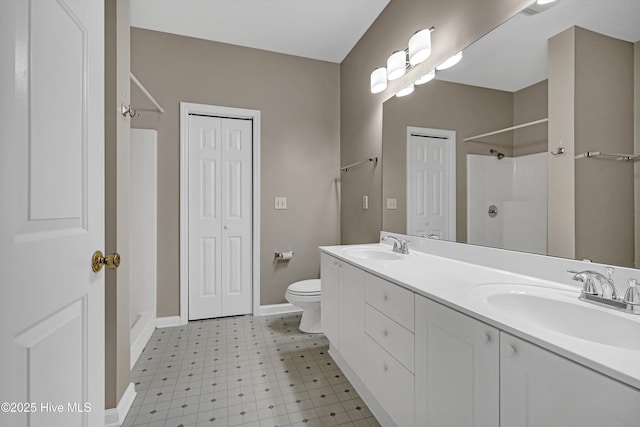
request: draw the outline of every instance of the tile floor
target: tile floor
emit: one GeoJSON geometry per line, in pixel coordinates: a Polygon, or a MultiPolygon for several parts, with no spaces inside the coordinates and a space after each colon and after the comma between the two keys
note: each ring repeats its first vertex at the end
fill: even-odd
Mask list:
{"type": "Polygon", "coordinates": [[[136,386],[137,396],[122,427],[257,426],[379,426],[374,417],[328,354],[328,341],[322,334],[302,334],[297,328],[300,318],[299,314],[294,315],[262,317],[242,316],[191,322],[186,326],[156,330],[132,371],[132,380],[136,386]]]}

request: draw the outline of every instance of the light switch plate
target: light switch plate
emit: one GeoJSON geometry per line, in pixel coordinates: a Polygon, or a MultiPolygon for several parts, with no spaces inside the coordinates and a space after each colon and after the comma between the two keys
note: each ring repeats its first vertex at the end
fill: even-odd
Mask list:
{"type": "Polygon", "coordinates": [[[395,198],[387,198],[387,209],[397,209],[397,199],[395,198]]]}
{"type": "Polygon", "coordinates": [[[362,209],[368,209],[368,197],[369,196],[366,195],[362,196],[362,209]]]}
{"type": "Polygon", "coordinates": [[[286,210],[287,208],[287,199],[286,197],[282,197],[278,196],[280,197],[275,197],[274,208],[276,210],[286,210]]]}

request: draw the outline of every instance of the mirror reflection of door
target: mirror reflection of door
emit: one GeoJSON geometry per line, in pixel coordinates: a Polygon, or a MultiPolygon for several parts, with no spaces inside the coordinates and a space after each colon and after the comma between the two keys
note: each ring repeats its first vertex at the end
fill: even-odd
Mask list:
{"type": "Polygon", "coordinates": [[[407,127],[407,234],[422,237],[429,237],[447,240],[455,241],[455,131],[411,127],[407,127]]]}

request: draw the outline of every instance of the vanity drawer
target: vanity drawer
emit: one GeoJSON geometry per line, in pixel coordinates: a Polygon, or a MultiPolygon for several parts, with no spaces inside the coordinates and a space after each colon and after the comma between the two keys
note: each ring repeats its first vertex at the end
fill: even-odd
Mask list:
{"type": "Polygon", "coordinates": [[[367,304],[365,306],[365,330],[368,335],[410,371],[414,373],[414,334],[399,324],[383,314],[371,306],[367,304]]]}
{"type": "Polygon", "coordinates": [[[410,291],[371,274],[367,274],[365,278],[365,301],[403,326],[410,331],[414,332],[414,294],[410,291]]]}
{"type": "Polygon", "coordinates": [[[365,380],[370,392],[395,423],[397,426],[410,427],[414,425],[414,389],[415,377],[403,366],[372,339],[366,336],[366,345],[365,380]]]}

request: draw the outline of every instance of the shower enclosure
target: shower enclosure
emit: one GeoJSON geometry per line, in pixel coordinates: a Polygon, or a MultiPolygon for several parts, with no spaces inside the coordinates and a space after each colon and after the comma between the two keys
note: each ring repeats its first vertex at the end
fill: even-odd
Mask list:
{"type": "Polygon", "coordinates": [[[547,152],[517,157],[505,157],[468,154],[467,159],[467,213],[468,243],[487,246],[543,254],[547,252],[547,152]]]}

